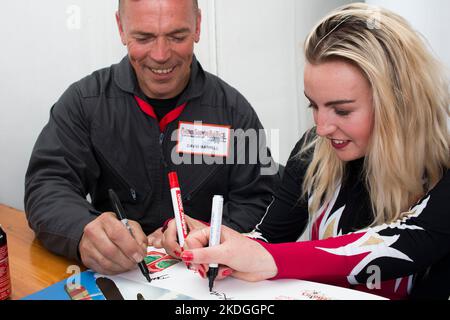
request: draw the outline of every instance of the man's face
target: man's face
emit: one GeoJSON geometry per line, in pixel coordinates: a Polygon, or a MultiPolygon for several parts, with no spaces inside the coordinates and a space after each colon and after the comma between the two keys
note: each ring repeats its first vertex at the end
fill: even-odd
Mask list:
{"type": "Polygon", "coordinates": [[[136,73],[138,82],[142,90],[148,97],[156,99],[167,99],[175,97],[183,91],[189,81],[191,64],[193,56],[194,43],[199,42],[201,18],[200,12],[194,12],[193,0],[145,0],[133,1],[125,0],[121,14],[116,14],[122,43],[127,46],[130,61],[136,73]]]}

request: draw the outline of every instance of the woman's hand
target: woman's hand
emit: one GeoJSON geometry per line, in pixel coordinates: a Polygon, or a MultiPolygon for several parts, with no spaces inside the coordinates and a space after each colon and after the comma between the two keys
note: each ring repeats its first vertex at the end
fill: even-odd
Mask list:
{"type": "MultiPolygon", "coordinates": [[[[160,242],[160,246],[164,248],[168,254],[181,260],[181,256],[182,250],[180,246],[179,247],[179,242],[177,236],[177,230],[176,226],[175,219],[171,219],[166,226],[162,231],[162,234],[160,242]]],[[[196,230],[204,228],[207,224],[203,222],[192,218],[187,215],[184,215],[185,220],[187,227],[187,233],[192,232],[196,230]]]]}
{"type": "Polygon", "coordinates": [[[209,263],[217,263],[221,265],[217,279],[221,279],[232,274],[233,277],[252,282],[264,280],[274,277],[279,272],[273,258],[267,250],[257,242],[244,236],[237,232],[225,226],[222,226],[221,235],[221,244],[216,246],[208,247],[210,232],[210,227],[205,227],[190,232],[185,241],[185,250],[181,255],[182,260],[187,263],[191,263],[193,268],[197,270],[203,278],[205,277],[209,263]]]}

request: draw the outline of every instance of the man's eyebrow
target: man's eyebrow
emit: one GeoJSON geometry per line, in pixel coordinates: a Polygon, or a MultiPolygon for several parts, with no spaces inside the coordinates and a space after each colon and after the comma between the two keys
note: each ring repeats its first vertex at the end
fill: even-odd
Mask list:
{"type": "MultiPolygon", "coordinates": [[[[343,99],[341,100],[330,101],[326,103],[325,102],[325,106],[329,107],[330,106],[343,104],[347,104],[356,102],[356,100],[352,100],[348,99],[349,100],[343,99]]],[[[315,104],[316,104],[305,92],[304,94],[307,98],[311,102],[315,104]]]]}
{"type": "Polygon", "coordinates": [[[168,35],[180,34],[185,33],[189,33],[192,31],[188,28],[179,28],[181,29],[176,29],[168,33],[168,35]]]}
{"type": "Polygon", "coordinates": [[[155,36],[155,34],[146,32],[138,31],[133,31],[130,33],[134,36],[144,36],[146,37],[155,36]]]}
{"type": "MultiPolygon", "coordinates": [[[[156,36],[154,33],[141,31],[132,31],[131,34],[135,36],[153,37],[156,36]]],[[[179,28],[181,29],[176,29],[168,33],[169,36],[178,34],[189,33],[191,30],[188,28],[179,28]]]]}

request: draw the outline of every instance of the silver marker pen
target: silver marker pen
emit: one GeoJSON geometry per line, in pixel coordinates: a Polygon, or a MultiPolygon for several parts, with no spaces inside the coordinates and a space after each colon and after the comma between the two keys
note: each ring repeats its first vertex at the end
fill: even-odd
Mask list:
{"type": "MultiPolygon", "coordinates": [[[[211,216],[210,229],[210,233],[209,246],[211,247],[220,244],[220,240],[222,220],[223,206],[224,201],[223,197],[219,195],[215,195],[213,198],[211,216]]],[[[214,281],[218,274],[218,264],[216,263],[214,264],[209,264],[208,276],[209,284],[209,289],[211,293],[213,287],[214,281]]]]}

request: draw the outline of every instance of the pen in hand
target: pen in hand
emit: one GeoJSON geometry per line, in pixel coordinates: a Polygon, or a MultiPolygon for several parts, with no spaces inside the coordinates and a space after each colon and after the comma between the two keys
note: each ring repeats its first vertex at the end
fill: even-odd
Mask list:
{"type": "MultiPolygon", "coordinates": [[[[111,189],[109,189],[109,195],[112,206],[114,211],[117,215],[119,219],[125,226],[128,230],[134,239],[134,235],[126,217],[125,212],[116,193],[111,189]]],[[[149,283],[151,281],[150,273],[147,266],[144,261],[142,261],[138,263],[139,268],[149,283]]]]}
{"type": "MultiPolygon", "coordinates": [[[[223,204],[224,200],[222,196],[216,194],[213,198],[211,217],[209,246],[211,247],[220,244],[221,229],[223,208],[223,204]]],[[[213,287],[214,281],[218,274],[218,264],[209,264],[209,269],[207,274],[209,282],[209,289],[211,293],[213,287]]]]}
{"type": "MultiPolygon", "coordinates": [[[[177,232],[178,240],[182,253],[184,249],[184,241],[187,236],[187,227],[184,216],[184,211],[180,187],[177,174],[176,172],[170,172],[168,175],[169,182],[172,201],[177,232]]],[[[189,269],[190,264],[186,262],[186,267],[189,269]]]]}
{"type": "Polygon", "coordinates": [[[184,241],[187,236],[187,228],[184,216],[184,211],[181,194],[180,187],[177,174],[176,172],[170,172],[168,175],[171,195],[174,214],[177,230],[178,241],[182,251],[184,247],[184,241]]]}

